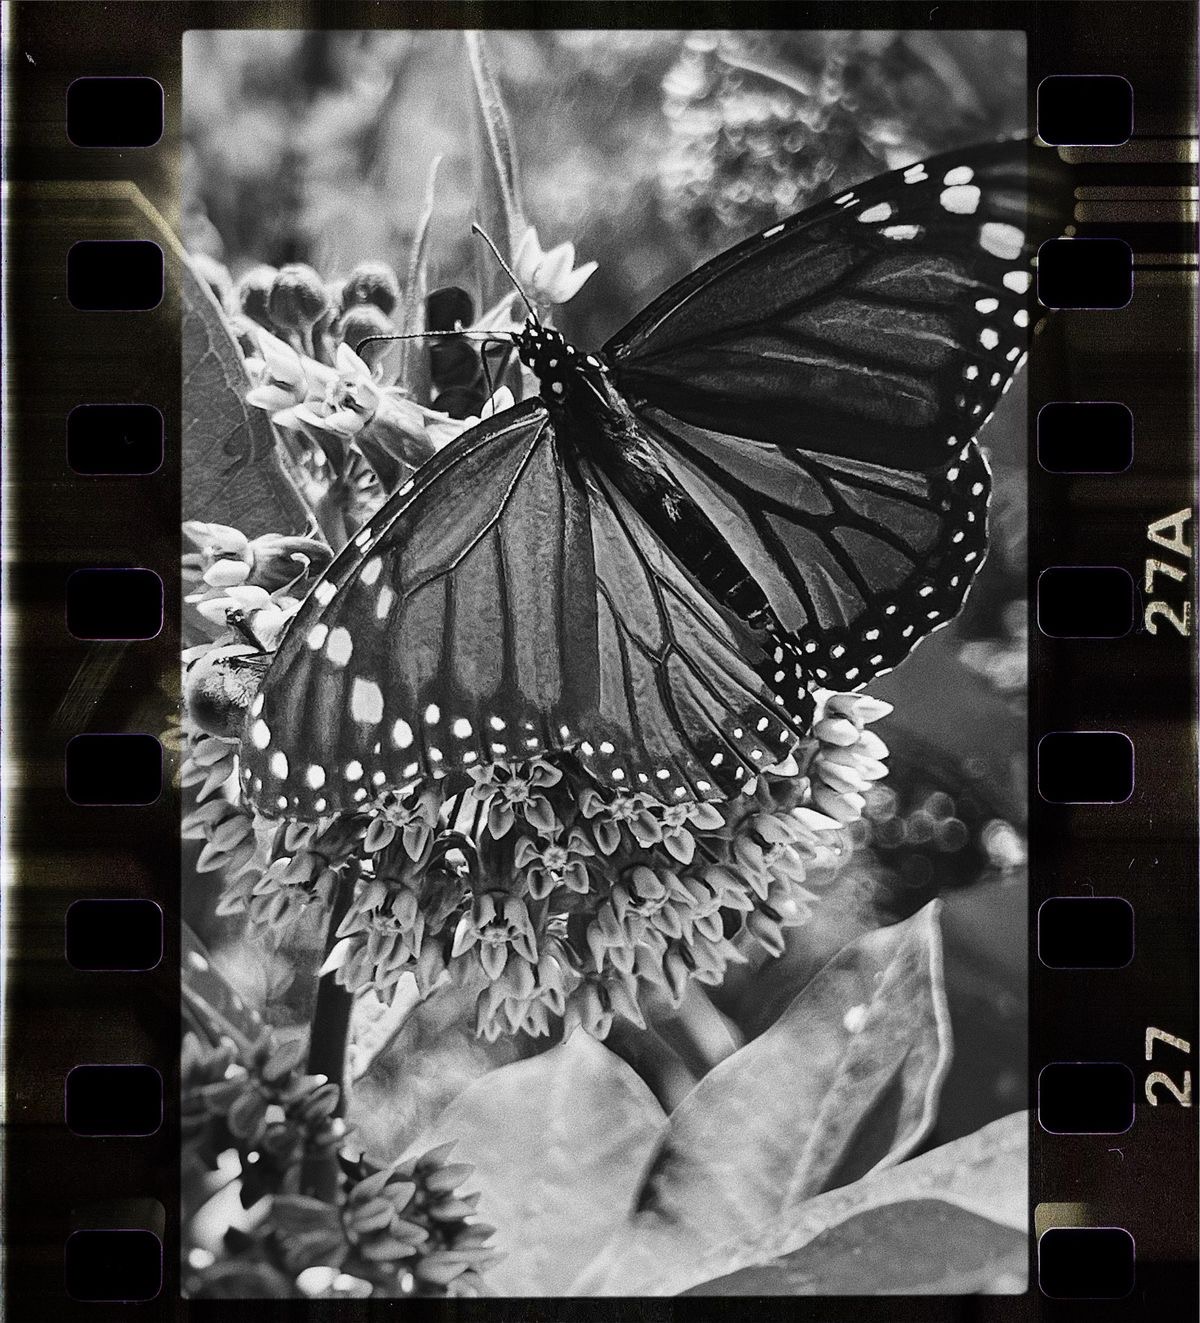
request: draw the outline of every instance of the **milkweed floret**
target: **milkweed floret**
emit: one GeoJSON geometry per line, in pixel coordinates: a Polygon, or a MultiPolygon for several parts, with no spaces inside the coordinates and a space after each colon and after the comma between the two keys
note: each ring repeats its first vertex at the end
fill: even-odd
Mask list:
{"type": "Polygon", "coordinates": [[[373,854],[388,847],[399,833],[405,851],[412,860],[420,860],[426,852],[438,823],[444,800],[440,785],[434,783],[406,796],[399,796],[393,792],[387,792],[375,804],[376,816],[372,818],[364,840],[364,850],[373,854]]]}
{"type": "Polygon", "coordinates": [[[541,757],[522,764],[499,761],[469,770],[473,784],[470,793],[480,802],[487,814],[487,829],[493,838],[500,839],[512,829],[519,815],[539,832],[548,836],[555,832],[559,825],[552,806],[544,791],[559,784],[563,776],[562,771],[541,757]]]}
{"type": "Polygon", "coordinates": [[[562,305],[575,297],[599,266],[594,260],[575,268],[575,249],[573,243],[565,242],[547,250],[541,247],[536,227],[530,225],[521,237],[513,254],[512,267],[517,280],[534,303],[544,305],[562,305]]]}
{"type": "Polygon", "coordinates": [[[505,968],[511,952],[533,965],[537,962],[536,936],[526,905],[520,898],[500,893],[486,893],[475,898],[469,912],[460,919],[455,933],[451,956],[457,958],[472,950],[484,973],[491,979],[498,978],[505,968]]]}
{"type": "Polygon", "coordinates": [[[589,876],[586,860],[595,857],[596,850],[577,826],[548,840],[524,836],[517,841],[513,860],[515,868],[524,872],[524,880],[533,899],[543,900],[558,888],[583,895],[589,890],[589,876]]]}

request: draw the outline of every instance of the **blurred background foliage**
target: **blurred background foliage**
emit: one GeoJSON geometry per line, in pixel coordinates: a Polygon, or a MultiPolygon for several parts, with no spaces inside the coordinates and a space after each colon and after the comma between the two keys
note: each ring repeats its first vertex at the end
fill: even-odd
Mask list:
{"type": "MultiPolygon", "coordinates": [[[[602,342],[661,290],[716,252],[852,183],[933,153],[1025,130],[1024,36],[1007,33],[577,31],[489,32],[488,51],[508,108],[517,147],[525,209],[546,247],[568,240],[600,270],[559,319],[567,337],[588,348],[602,342]]],[[[479,243],[473,239],[476,158],[468,64],[458,32],[189,32],[184,49],[184,243],[226,264],[234,278],[260,263],[308,262],[330,280],[365,260],[384,260],[403,273],[433,157],[442,155],[429,251],[429,285],[469,285],[479,243]]],[[[925,642],[904,666],[871,688],[897,709],[881,731],[892,750],[893,773],[869,799],[853,872],[886,922],[912,913],[932,895],[972,888],[980,898],[958,908],[956,1039],[972,1079],[948,1090],[938,1138],[950,1138],[1018,1105],[1025,1092],[1024,969],[1026,745],[1025,390],[1020,378],[981,438],[995,471],[991,553],[960,619],[925,642]]],[[[398,1099],[399,1073],[381,1056],[374,1087],[363,1081],[361,1125],[381,1132],[384,1098],[408,1113],[427,1112],[498,1061],[437,1003],[412,1016],[398,1044],[411,1097],[398,1099]]],[[[277,1022],[305,1020],[311,980],[291,978],[299,950],[267,956],[237,942],[232,919],[215,919],[210,880],[200,876],[185,897],[185,917],[225,959],[226,973],[277,1022]]],[[[725,1010],[753,1035],[773,992],[768,972],[726,989],[725,1010]]],[[[793,964],[805,967],[808,929],[797,929],[793,964]]],[[[773,977],[795,990],[786,956],[773,977]]]]}

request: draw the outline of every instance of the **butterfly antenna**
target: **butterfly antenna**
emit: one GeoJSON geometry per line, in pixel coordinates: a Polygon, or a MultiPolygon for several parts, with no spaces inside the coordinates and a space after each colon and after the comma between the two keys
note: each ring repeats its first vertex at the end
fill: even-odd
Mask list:
{"type": "Polygon", "coordinates": [[[495,332],[460,330],[440,330],[401,334],[379,334],[366,337],[353,346],[354,352],[361,357],[361,351],[364,346],[378,342],[393,342],[424,338],[453,337],[477,341],[496,340],[495,332]]]}
{"type": "Polygon", "coordinates": [[[535,323],[539,320],[536,311],[510,267],[490,237],[479,224],[472,222],[472,231],[483,239],[490,249],[501,267],[511,282],[535,323]]]}
{"type": "Polygon", "coordinates": [[[244,638],[259,653],[265,654],[268,650],[254,632],[248,618],[241,609],[227,611],[225,622],[244,638]]]}

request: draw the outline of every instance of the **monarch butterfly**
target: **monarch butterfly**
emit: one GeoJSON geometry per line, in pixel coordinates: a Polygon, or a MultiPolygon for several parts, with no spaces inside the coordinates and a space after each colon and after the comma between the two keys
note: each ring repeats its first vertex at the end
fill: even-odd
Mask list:
{"type": "Polygon", "coordinates": [[[1009,140],[895,170],[790,218],[717,257],[661,295],[595,354],[576,349],[532,314],[511,342],[540,383],[540,394],[466,431],[399,488],[332,564],[291,624],[247,717],[242,763],[243,791],[264,813],[308,817],[360,806],[378,794],[503,760],[568,749],[602,786],[643,791],[666,803],[728,796],[762,769],[784,761],[811,717],[809,686],[856,688],[890,668],[959,610],[985,554],[990,471],[974,441],[1026,352],[1032,246],[1027,226],[1028,145],[1009,140]]]}

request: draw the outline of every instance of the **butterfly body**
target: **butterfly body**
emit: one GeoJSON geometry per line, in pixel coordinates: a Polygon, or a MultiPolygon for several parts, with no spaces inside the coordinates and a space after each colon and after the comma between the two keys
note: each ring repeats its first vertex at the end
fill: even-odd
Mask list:
{"type": "Polygon", "coordinates": [[[308,817],[357,806],[432,778],[556,750],[568,751],[602,787],[642,791],[666,802],[724,797],[787,756],[808,730],[811,685],[853,689],[889,669],[959,610],[985,552],[989,469],[974,440],[1024,355],[1032,241],[1025,228],[1026,147],[1004,142],[885,175],[740,244],[667,291],[595,354],[577,349],[532,317],[512,343],[539,381],[539,395],[465,432],[398,489],[334,562],[292,623],[249,714],[243,749],[243,790],[265,812],[308,817]]]}

